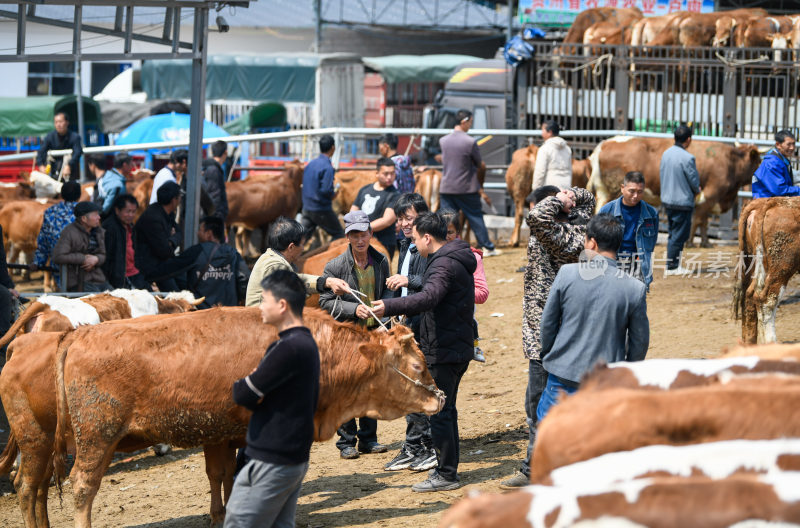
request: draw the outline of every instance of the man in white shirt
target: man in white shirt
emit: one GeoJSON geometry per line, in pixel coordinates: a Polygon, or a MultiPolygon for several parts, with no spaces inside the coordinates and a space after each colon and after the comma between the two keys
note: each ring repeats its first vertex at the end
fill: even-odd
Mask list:
{"type": "Polygon", "coordinates": [[[168,181],[178,183],[178,176],[182,176],[186,172],[188,160],[188,151],[183,149],[173,151],[170,155],[170,160],[167,165],[160,170],[156,175],[153,184],[149,204],[157,203],[157,191],[159,187],[168,181]]]}

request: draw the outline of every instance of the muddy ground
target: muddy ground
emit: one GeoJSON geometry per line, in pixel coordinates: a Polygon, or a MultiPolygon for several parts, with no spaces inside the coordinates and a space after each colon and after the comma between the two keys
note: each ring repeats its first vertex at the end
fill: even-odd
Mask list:
{"type": "MultiPolygon", "coordinates": [[[[515,472],[526,445],[525,417],[522,405],[527,377],[527,362],[521,354],[521,305],[523,276],[516,270],[525,263],[524,247],[484,261],[491,293],[488,302],[477,311],[487,364],[472,363],[463,380],[458,400],[462,444],[460,472],[464,487],[456,491],[425,494],[412,493],[409,486],[425,477],[408,471],[385,473],[382,466],[394,456],[404,436],[405,420],[379,423],[379,440],[391,446],[390,453],[366,455],[356,460],[341,460],[332,440],[313,446],[310,468],[304,483],[297,514],[297,527],[435,527],[444,509],[471,490],[498,491],[500,481],[515,472]]],[[[93,509],[94,527],[198,528],[209,526],[209,491],[200,450],[179,450],[159,459],[148,452],[118,456],[105,477],[93,509]]],[[[735,246],[722,246],[712,249],[688,250],[703,269],[697,276],[662,278],[663,268],[657,269],[647,306],[652,330],[648,357],[712,357],[724,347],[735,345],[741,330],[730,317],[731,273],[735,263],[735,246]]],[[[800,342],[800,280],[796,277],[790,284],[777,316],[778,339],[785,342],[800,342]]],[[[0,478],[0,527],[23,526],[16,498],[5,476],[0,478]]],[[[67,485],[62,504],[51,488],[50,513],[53,527],[72,526],[72,499],[67,485]]],[[[656,259],[663,257],[664,246],[657,247],[656,259]]]]}

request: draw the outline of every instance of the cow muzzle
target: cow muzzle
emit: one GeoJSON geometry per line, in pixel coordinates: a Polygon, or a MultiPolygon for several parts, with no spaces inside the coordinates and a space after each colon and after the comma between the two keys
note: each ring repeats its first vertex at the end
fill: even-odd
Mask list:
{"type": "Polygon", "coordinates": [[[432,393],[437,399],[437,413],[443,409],[446,398],[445,393],[433,384],[424,384],[418,379],[414,379],[410,377],[393,365],[392,364],[392,369],[404,378],[416,386],[420,387],[432,393]]]}

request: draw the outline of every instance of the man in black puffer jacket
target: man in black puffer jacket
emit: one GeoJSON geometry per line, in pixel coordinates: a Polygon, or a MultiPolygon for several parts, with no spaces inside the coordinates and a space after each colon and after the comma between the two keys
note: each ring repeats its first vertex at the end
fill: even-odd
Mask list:
{"type": "Polygon", "coordinates": [[[429,259],[424,276],[422,291],[405,297],[376,301],[372,307],[378,317],[402,314],[422,314],[420,325],[420,346],[436,384],[446,395],[445,407],[430,419],[434,445],[439,454],[438,468],[425,480],[411,487],[414,492],[427,492],[457,489],[461,486],[457,472],[459,457],[459,441],[457,421],[456,398],[459,384],[473,355],[474,272],[478,264],[468,244],[460,239],[446,243],[447,223],[438,213],[424,213],[414,221],[412,236],[420,255],[429,259]]]}

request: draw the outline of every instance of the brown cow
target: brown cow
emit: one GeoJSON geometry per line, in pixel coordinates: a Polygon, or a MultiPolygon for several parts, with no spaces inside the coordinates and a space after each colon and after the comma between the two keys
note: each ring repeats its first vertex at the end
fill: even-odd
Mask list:
{"type": "Polygon", "coordinates": [[[636,20],[642,19],[643,15],[638,8],[618,8],[604,7],[602,8],[596,8],[586,9],[582,11],[576,16],[563,40],[563,44],[579,44],[583,42],[586,30],[599,22],[606,22],[617,27],[629,26],[636,20]]]}
{"type": "Polygon", "coordinates": [[[620,26],[612,22],[602,21],[594,24],[585,31],[582,43],[584,44],[584,56],[599,55],[605,52],[602,48],[595,48],[591,46],[599,45],[619,45],[623,44],[630,45],[632,36],[632,25],[620,26]]]}
{"type": "Polygon", "coordinates": [[[69,298],[51,295],[44,295],[31,304],[19,317],[0,340],[0,347],[8,345],[18,334],[32,332],[59,332],[73,329],[82,325],[98,324],[103,321],[133,318],[149,315],[184,312],[194,310],[204,299],[197,299],[189,292],[173,292],[166,298],[161,298],[143,290],[116,289],[110,292],[75,298],[69,298]]]}
{"type": "Polygon", "coordinates": [[[226,187],[229,209],[227,224],[237,228],[236,245],[238,251],[244,256],[261,254],[265,249],[268,226],[272,221],[281,216],[292,218],[299,212],[301,200],[300,193],[303,176],[303,164],[291,162],[286,164],[286,168],[281,173],[265,179],[226,182],[226,187]],[[249,232],[260,228],[262,237],[258,248],[247,242],[249,232]]]}
{"type": "Polygon", "coordinates": [[[784,526],[800,518],[800,504],[794,491],[800,484],[797,472],[780,472],[769,474],[748,474],[743,472],[727,478],[713,479],[698,476],[684,477],[657,476],[653,478],[624,481],[601,487],[593,485],[592,479],[587,477],[578,485],[568,487],[532,486],[507,494],[484,494],[461,500],[444,513],[439,528],[495,528],[518,527],[544,528],[572,526],[597,526],[669,528],[689,526],[696,528],[716,528],[734,526],[765,526],[769,525],[784,526]]]}
{"type": "Polygon", "coordinates": [[[795,376],[785,378],[771,376],[760,378],[737,378],[724,385],[706,385],[666,391],[648,391],[636,389],[618,389],[578,392],[555,405],[539,426],[532,461],[531,482],[540,482],[556,468],[617,451],[626,451],[650,445],[667,444],[689,444],[738,439],[756,440],[800,436],[800,422],[790,419],[800,402],[800,384],[795,376]]]}
{"type": "Polygon", "coordinates": [[[800,344],[770,344],[755,346],[751,345],[739,346],[729,349],[723,350],[723,352],[719,357],[720,359],[729,358],[734,358],[755,355],[764,360],[781,360],[785,359],[800,360],[800,344]]]}
{"type": "MultiPolygon", "coordinates": [[[[76,445],[76,461],[70,477],[76,501],[76,526],[89,527],[92,502],[114,450],[134,450],[160,441],[179,446],[223,446],[219,452],[224,453],[230,441],[240,441],[245,434],[250,412],[234,404],[229,393],[233,381],[249,373],[278,334],[274,327],[262,323],[258,308],[215,308],[189,314],[145,317],[136,321],[113,321],[90,327],[82,327],[66,335],[59,346],[56,371],[58,420],[55,437],[57,470],[63,470],[63,455],[68,445],[76,445]],[[203,354],[186,354],[186,350],[203,350],[203,354]],[[114,341],[112,350],[101,344],[114,341]]],[[[389,332],[369,332],[352,324],[338,323],[319,309],[306,309],[304,317],[321,350],[321,387],[315,422],[315,440],[330,439],[340,424],[357,415],[389,420],[413,412],[435,413],[442,407],[441,394],[435,387],[409,329],[397,326],[389,332]]],[[[25,404],[23,370],[6,370],[17,358],[16,353],[0,375],[0,391],[23,456],[35,456],[47,461],[52,447],[43,442],[22,446],[30,437],[25,428],[31,418],[25,404]]],[[[218,522],[224,510],[213,489],[224,479],[227,494],[233,481],[226,460],[207,459],[207,472],[212,480],[212,520],[218,522]]],[[[26,521],[33,527],[37,508],[33,498],[42,481],[27,473],[20,478],[20,501],[26,521]]],[[[19,473],[27,471],[23,462],[19,473]]]]}
{"type": "Polygon", "coordinates": [[[749,344],[759,342],[764,343],[777,341],[775,325],[775,318],[780,299],[791,277],[800,271],[800,247],[797,242],[800,238],[800,197],[775,197],[752,200],[744,209],[739,217],[739,257],[734,284],[733,301],[734,318],[742,320],[742,341],[749,344]]]}
{"type": "Polygon", "coordinates": [[[680,46],[686,49],[702,46],[712,46],[717,32],[717,20],[723,17],[734,17],[739,21],[743,22],[751,17],[767,15],[766,11],[759,8],[753,9],[739,9],[722,12],[704,13],[687,12],[683,11],[664,16],[670,18],[649,42],[650,46],[680,46]]]}
{"type": "Polygon", "coordinates": [[[33,263],[33,259],[37,244],[37,239],[44,217],[44,211],[55,202],[43,200],[25,200],[23,201],[12,201],[7,203],[0,208],[0,225],[3,231],[3,242],[8,254],[7,261],[13,263],[29,264],[33,263]]]}
{"type": "Polygon", "coordinates": [[[373,168],[368,170],[358,170],[338,171],[335,176],[334,181],[334,185],[339,185],[339,189],[333,200],[332,206],[335,213],[343,215],[348,213],[356,198],[360,189],[369,184],[375,183],[376,179],[376,172],[373,168]]]}
{"type": "MultiPolygon", "coordinates": [[[[507,190],[514,202],[515,208],[515,225],[509,241],[512,246],[518,247],[524,211],[528,204],[526,200],[531,191],[535,163],[538,147],[534,145],[529,146],[515,151],[512,156],[512,161],[507,170],[505,178],[507,190]]],[[[589,180],[591,165],[589,160],[572,160],[572,186],[585,188],[589,180]]]]}
{"type": "MultiPolygon", "coordinates": [[[[442,175],[441,171],[434,169],[426,169],[415,174],[416,179],[415,192],[421,195],[425,200],[429,207],[430,211],[435,212],[439,210],[440,206],[440,196],[439,191],[442,175]]],[[[481,181],[481,186],[484,184],[481,181]]]]}
{"type": "Polygon", "coordinates": [[[6,202],[18,200],[29,200],[35,198],[35,191],[27,181],[19,181],[14,183],[6,183],[0,182],[0,205],[5,204],[6,202]]]}
{"type": "MultiPolygon", "coordinates": [[[[719,142],[693,140],[688,150],[695,157],[704,199],[695,205],[690,241],[699,226],[702,247],[710,247],[707,230],[709,215],[723,213],[731,208],[736,202],[739,189],[751,182],[752,176],[761,161],[758,149],[752,145],[735,146],[719,142]]],[[[615,136],[600,143],[590,156],[592,172],[587,188],[593,192],[597,199],[597,209],[620,195],[620,187],[625,174],[630,171],[642,171],[645,180],[644,200],[658,208],[660,204],[660,162],[662,154],[675,142],[670,138],[639,138],[628,136],[615,136]]]]}

